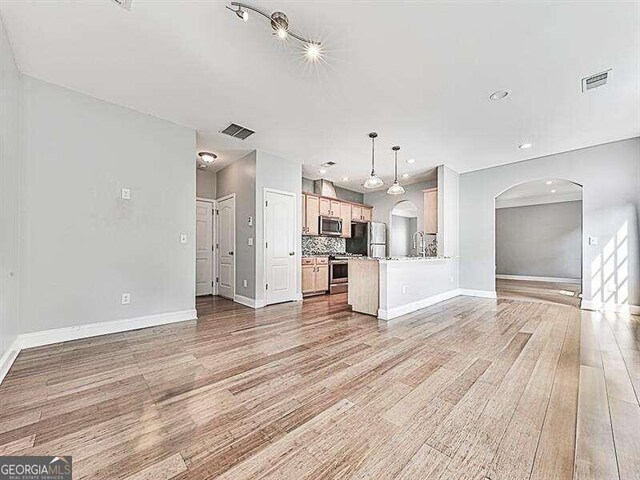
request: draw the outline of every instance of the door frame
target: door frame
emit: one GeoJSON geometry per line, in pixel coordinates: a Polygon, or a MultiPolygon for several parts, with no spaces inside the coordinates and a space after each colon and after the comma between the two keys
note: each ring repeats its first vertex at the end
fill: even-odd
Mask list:
{"type": "Polygon", "coordinates": [[[216,281],[215,282],[217,270],[216,260],[217,250],[215,246],[217,242],[217,216],[215,213],[217,209],[217,201],[213,199],[205,198],[196,196],[195,200],[203,202],[210,203],[212,207],[212,242],[213,246],[212,255],[212,280],[213,284],[212,289],[212,295],[217,295],[218,285],[216,281]]]}
{"type": "MultiPolygon", "coordinates": [[[[215,256],[215,264],[216,272],[219,272],[219,263],[220,259],[219,252],[219,234],[220,232],[218,226],[219,218],[218,211],[220,202],[232,199],[234,200],[234,227],[236,231],[234,231],[233,260],[234,279],[233,284],[233,294],[231,298],[235,301],[236,289],[236,279],[237,271],[236,266],[237,250],[236,245],[237,247],[237,226],[236,203],[235,199],[236,197],[235,192],[216,199],[215,202],[216,213],[215,218],[216,232],[217,236],[215,237],[216,241],[215,256]]],[[[215,291],[218,296],[218,281],[215,281],[216,286],[215,291]]]]}
{"type": "Polygon", "coordinates": [[[301,253],[298,248],[298,237],[295,232],[302,232],[299,224],[300,218],[298,208],[301,204],[296,192],[281,190],[268,187],[263,187],[263,210],[262,214],[263,222],[263,230],[262,234],[263,238],[262,246],[263,260],[263,275],[262,288],[265,305],[269,305],[268,300],[268,293],[266,288],[267,266],[267,254],[265,245],[267,236],[267,227],[266,222],[267,214],[266,210],[267,208],[266,203],[267,193],[273,193],[280,194],[292,197],[294,201],[294,252],[295,250],[294,261],[295,275],[296,281],[295,290],[292,297],[289,301],[298,301],[302,299],[301,290],[301,253]]]}

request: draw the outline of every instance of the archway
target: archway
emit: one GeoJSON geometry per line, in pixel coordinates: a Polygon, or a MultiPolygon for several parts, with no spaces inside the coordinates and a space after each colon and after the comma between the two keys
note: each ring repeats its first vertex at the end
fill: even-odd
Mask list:
{"type": "Polygon", "coordinates": [[[410,256],[416,254],[413,244],[413,236],[417,231],[418,209],[416,205],[410,201],[405,200],[396,204],[390,214],[389,225],[389,255],[395,257],[410,256]]]}
{"type": "Polygon", "coordinates": [[[582,186],[567,180],[554,178],[530,181],[514,185],[497,196],[495,200],[495,274],[497,296],[505,298],[515,298],[579,306],[582,287],[582,225],[583,219],[582,196],[582,186]]]}

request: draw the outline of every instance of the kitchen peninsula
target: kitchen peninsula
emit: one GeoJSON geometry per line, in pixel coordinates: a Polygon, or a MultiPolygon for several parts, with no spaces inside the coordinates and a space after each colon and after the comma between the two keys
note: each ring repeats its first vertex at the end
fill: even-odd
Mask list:
{"type": "Polygon", "coordinates": [[[458,295],[458,257],[400,257],[385,259],[357,258],[349,259],[349,267],[350,277],[348,293],[348,302],[354,311],[376,316],[384,321],[398,317],[458,295]]]}

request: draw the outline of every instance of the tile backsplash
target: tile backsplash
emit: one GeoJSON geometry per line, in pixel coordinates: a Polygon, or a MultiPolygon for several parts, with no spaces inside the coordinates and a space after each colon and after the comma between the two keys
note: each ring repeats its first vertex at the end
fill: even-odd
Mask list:
{"type": "Polygon", "coordinates": [[[327,254],[336,254],[345,253],[346,247],[345,239],[340,237],[308,236],[302,236],[302,255],[327,254]]]}

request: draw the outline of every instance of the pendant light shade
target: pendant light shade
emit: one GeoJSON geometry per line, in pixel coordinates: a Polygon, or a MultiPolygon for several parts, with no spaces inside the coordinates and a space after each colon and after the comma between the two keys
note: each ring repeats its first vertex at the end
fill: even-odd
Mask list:
{"type": "Polygon", "coordinates": [[[376,175],[375,170],[375,138],[379,135],[375,132],[371,132],[369,135],[372,141],[372,167],[370,176],[364,183],[362,187],[371,189],[380,187],[384,185],[384,182],[376,175]]]}
{"type": "Polygon", "coordinates": [[[397,177],[397,153],[400,148],[399,146],[395,146],[391,148],[394,152],[395,158],[395,176],[394,181],[387,191],[388,194],[395,195],[400,195],[405,193],[405,189],[399,183],[397,177]]]}

